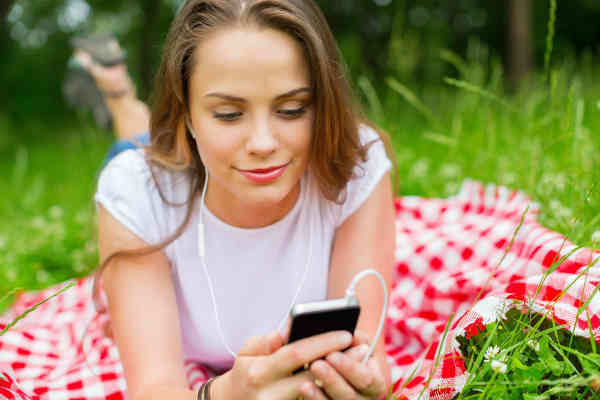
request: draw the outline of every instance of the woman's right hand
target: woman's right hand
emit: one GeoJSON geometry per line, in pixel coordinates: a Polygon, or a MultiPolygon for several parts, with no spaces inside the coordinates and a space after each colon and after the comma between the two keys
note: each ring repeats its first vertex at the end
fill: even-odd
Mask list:
{"type": "Polygon", "coordinates": [[[292,372],[335,351],[341,351],[349,347],[353,341],[353,336],[347,332],[341,331],[330,332],[314,336],[286,344],[277,330],[264,337],[251,337],[238,353],[232,369],[214,381],[211,387],[211,396],[214,400],[231,399],[262,399],[295,400],[302,395],[301,386],[314,380],[312,374],[308,371],[303,371],[293,375],[292,372]]]}

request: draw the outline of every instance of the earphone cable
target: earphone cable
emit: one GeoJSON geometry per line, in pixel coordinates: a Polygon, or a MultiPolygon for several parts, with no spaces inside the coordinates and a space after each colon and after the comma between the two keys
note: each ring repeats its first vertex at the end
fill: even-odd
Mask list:
{"type": "MultiPolygon", "coordinates": [[[[202,192],[199,214],[198,231],[198,248],[200,259],[202,265],[207,279],[215,316],[217,320],[217,325],[222,342],[230,354],[235,358],[236,354],[231,349],[226,342],[222,328],[216,303],[212,282],[209,275],[207,265],[205,259],[206,254],[205,243],[205,236],[202,211],[205,205],[205,196],[208,183],[208,173],[205,168],[205,180],[202,192]]],[[[297,299],[300,292],[306,280],[308,270],[312,260],[313,246],[313,237],[312,233],[313,225],[313,218],[309,213],[309,241],[308,254],[302,280],[293,298],[289,309],[280,323],[278,329],[280,331],[297,299]]],[[[304,207],[303,211],[308,213],[309,207],[304,207]]],[[[301,199],[296,200],[300,201],[301,199]]]]}
{"type": "Polygon", "coordinates": [[[374,269],[366,269],[357,274],[353,279],[351,283],[346,291],[346,297],[354,298],[355,292],[354,288],[360,279],[367,275],[372,274],[376,275],[381,284],[383,288],[384,296],[384,305],[381,314],[380,319],[376,333],[374,338],[370,346],[369,350],[363,359],[361,363],[365,364],[373,352],[376,344],[382,332],[387,312],[388,302],[388,296],[387,287],[384,279],[380,273],[374,269]]]}

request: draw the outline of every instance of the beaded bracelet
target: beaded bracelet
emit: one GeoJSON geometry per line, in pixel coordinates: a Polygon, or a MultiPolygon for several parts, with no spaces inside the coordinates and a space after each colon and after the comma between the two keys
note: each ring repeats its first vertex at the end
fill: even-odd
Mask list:
{"type": "Polygon", "coordinates": [[[205,382],[204,382],[198,392],[197,399],[198,400],[209,400],[211,399],[210,394],[210,386],[212,382],[212,381],[216,379],[216,375],[205,382]]]}

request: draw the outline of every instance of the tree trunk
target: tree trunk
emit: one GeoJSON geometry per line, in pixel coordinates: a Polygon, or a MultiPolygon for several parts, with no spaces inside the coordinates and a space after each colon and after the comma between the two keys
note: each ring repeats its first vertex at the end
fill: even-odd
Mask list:
{"type": "Polygon", "coordinates": [[[161,0],[145,0],[141,2],[144,21],[141,33],[141,40],[139,50],[139,69],[141,81],[138,90],[138,95],[143,99],[147,98],[152,81],[154,64],[154,46],[156,35],[155,31],[159,21],[161,0]]]}
{"type": "Polygon", "coordinates": [[[508,18],[509,33],[508,38],[508,75],[511,86],[514,91],[521,88],[529,82],[533,68],[533,64],[532,23],[531,0],[508,0],[509,9],[508,18]]]}

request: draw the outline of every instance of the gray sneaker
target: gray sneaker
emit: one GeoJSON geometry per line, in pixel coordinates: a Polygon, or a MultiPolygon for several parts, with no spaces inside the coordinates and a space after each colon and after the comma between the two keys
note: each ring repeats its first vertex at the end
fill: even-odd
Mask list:
{"type": "MultiPolygon", "coordinates": [[[[62,86],[63,94],[68,104],[73,107],[82,108],[91,112],[98,124],[103,128],[107,130],[112,130],[112,119],[111,114],[106,105],[102,93],[98,87],[93,77],[76,58],[72,56],[68,62],[66,75],[62,86]]],[[[71,46],[75,49],[81,49],[90,54],[94,61],[104,66],[114,66],[125,62],[126,58],[126,52],[121,49],[115,37],[111,35],[92,35],[76,37],[71,40],[71,46]]]]}

